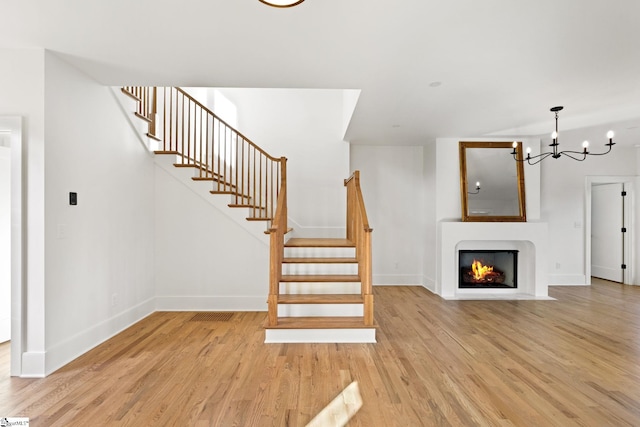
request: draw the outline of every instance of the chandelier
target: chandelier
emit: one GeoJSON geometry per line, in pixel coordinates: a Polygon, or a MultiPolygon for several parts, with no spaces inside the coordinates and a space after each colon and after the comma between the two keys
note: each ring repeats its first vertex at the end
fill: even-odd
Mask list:
{"type": "Polygon", "coordinates": [[[608,148],[606,152],[598,153],[593,153],[588,151],[589,145],[589,141],[584,141],[582,145],[583,151],[573,151],[569,150],[561,151],[558,150],[559,145],[558,138],[558,112],[562,110],[564,106],[557,106],[550,109],[550,111],[555,113],[555,131],[551,134],[552,142],[549,146],[552,147],[551,151],[545,152],[535,156],[531,156],[531,147],[526,147],[526,158],[518,157],[516,148],[517,150],[518,142],[513,142],[513,149],[511,153],[516,161],[524,162],[525,161],[530,165],[534,165],[540,162],[550,156],[555,159],[559,158],[563,155],[577,161],[584,161],[588,155],[604,155],[609,153],[615,144],[613,141],[614,133],[611,129],[606,136],[609,142],[604,145],[608,148]]]}
{"type": "Polygon", "coordinates": [[[297,5],[303,2],[305,0],[273,0],[269,1],[265,0],[258,0],[261,2],[267,5],[274,7],[283,8],[292,7],[297,5]]]}

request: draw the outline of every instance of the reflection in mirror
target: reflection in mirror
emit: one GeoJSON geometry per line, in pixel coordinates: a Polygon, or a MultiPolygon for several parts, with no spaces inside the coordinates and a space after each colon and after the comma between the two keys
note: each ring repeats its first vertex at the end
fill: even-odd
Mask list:
{"type": "MultiPolygon", "coordinates": [[[[466,142],[460,141],[460,150],[462,217],[462,221],[526,221],[524,183],[524,174],[522,162],[515,162],[511,154],[513,144],[509,142],[466,142]]],[[[521,143],[518,143],[520,153],[522,152],[521,143]]]]}

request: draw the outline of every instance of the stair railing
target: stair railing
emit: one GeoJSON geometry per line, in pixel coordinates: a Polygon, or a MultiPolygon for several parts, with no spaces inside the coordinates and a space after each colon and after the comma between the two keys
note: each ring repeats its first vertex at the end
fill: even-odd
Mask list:
{"type": "Polygon", "coordinates": [[[196,167],[197,173],[196,180],[212,181],[212,194],[228,194],[232,196],[231,207],[250,207],[250,220],[270,220],[274,218],[282,179],[282,158],[274,158],[182,89],[174,87],[157,88],[153,87],[124,87],[123,92],[138,100],[138,110],[135,114],[149,122],[149,136],[162,142],[162,148],[155,153],[176,155],[176,167],[196,167]]]}
{"type": "Polygon", "coordinates": [[[347,239],[354,243],[356,247],[356,257],[358,261],[358,273],[360,277],[361,285],[361,292],[363,297],[364,307],[364,324],[367,326],[373,326],[374,322],[374,315],[372,284],[372,267],[371,234],[373,230],[369,225],[362,193],[360,185],[360,172],[356,170],[348,179],[344,180],[344,184],[347,189],[347,218],[346,229],[347,239]]]}
{"type": "Polygon", "coordinates": [[[268,326],[272,327],[278,325],[278,306],[279,286],[282,276],[282,263],[284,256],[284,236],[289,231],[287,221],[288,214],[287,207],[287,200],[286,157],[281,157],[281,167],[282,171],[281,184],[275,214],[270,227],[268,231],[270,235],[270,265],[268,307],[268,326]]]}

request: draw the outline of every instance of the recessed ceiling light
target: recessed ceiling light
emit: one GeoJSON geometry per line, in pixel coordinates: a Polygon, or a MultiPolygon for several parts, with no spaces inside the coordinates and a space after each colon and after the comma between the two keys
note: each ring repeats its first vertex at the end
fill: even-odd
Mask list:
{"type": "Polygon", "coordinates": [[[435,81],[428,84],[430,85],[428,86],[433,87],[437,87],[443,84],[439,81],[435,81]]]}

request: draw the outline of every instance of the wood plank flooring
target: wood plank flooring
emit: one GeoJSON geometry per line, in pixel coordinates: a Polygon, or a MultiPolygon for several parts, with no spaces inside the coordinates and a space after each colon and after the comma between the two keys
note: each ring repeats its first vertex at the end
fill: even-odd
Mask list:
{"type": "Polygon", "coordinates": [[[237,313],[227,322],[192,322],[193,313],[155,313],[46,378],[26,379],[8,377],[8,344],[0,345],[0,416],[30,416],[32,426],[303,426],[354,380],[358,381],[364,404],[348,426],[640,426],[640,288],[598,281],[592,287],[552,287],[549,292],[558,301],[445,301],[419,287],[375,287],[378,344],[263,344],[265,313],[237,313]]]}

